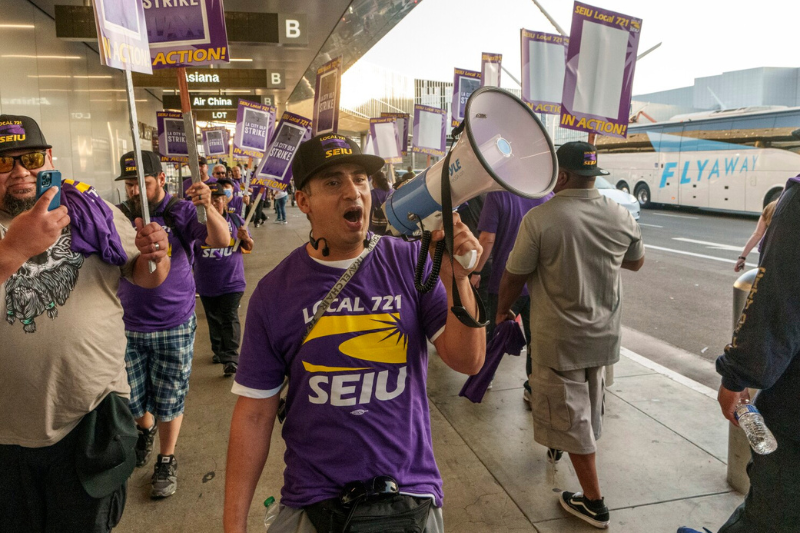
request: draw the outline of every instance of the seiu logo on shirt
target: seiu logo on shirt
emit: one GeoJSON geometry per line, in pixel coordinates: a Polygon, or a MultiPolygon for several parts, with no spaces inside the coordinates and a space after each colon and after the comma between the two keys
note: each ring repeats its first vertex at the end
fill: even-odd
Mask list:
{"type": "MultiPolygon", "coordinates": [[[[346,407],[369,404],[373,400],[388,401],[398,397],[405,391],[407,379],[407,334],[402,330],[400,296],[373,297],[370,302],[363,302],[358,298],[344,298],[335,300],[306,339],[306,343],[338,336],[345,337],[339,345],[337,357],[343,363],[357,361],[355,366],[331,366],[308,360],[303,360],[303,368],[313,375],[308,381],[313,393],[309,395],[309,403],[346,407]],[[369,311],[373,313],[356,315],[335,313],[369,311]],[[383,369],[386,365],[397,365],[395,369],[383,369]],[[379,369],[369,363],[381,364],[379,369]]],[[[309,323],[319,303],[312,310],[304,309],[304,315],[309,323]]]]}

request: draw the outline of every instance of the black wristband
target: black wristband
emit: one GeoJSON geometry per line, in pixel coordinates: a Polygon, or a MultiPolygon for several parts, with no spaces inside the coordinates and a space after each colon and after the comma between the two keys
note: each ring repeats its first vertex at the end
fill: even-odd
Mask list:
{"type": "Polygon", "coordinates": [[[739,256],[738,259],[745,260],[746,260],[746,256],[739,256]]]}
{"type": "Polygon", "coordinates": [[[482,273],[479,271],[474,271],[469,274],[469,277],[472,277],[474,275],[479,275],[482,273]]]}

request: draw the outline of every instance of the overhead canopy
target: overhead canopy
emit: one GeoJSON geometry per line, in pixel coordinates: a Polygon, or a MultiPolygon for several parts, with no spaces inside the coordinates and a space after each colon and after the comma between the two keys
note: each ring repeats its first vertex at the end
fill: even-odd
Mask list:
{"type": "MultiPolygon", "coordinates": [[[[269,98],[281,111],[290,108],[293,112],[311,117],[316,68],[334,57],[343,56],[345,71],[384,36],[422,0],[265,0],[258,2],[250,0],[224,0],[231,63],[213,68],[261,70],[255,77],[264,80],[263,86],[257,87],[250,84],[238,89],[231,85],[215,87],[206,85],[197,87],[198,92],[207,93],[216,91],[221,94],[258,95],[269,98]],[[282,81],[276,89],[268,87],[267,79],[274,80],[273,72],[280,73],[282,81]]],[[[59,37],[85,41],[88,46],[97,49],[92,10],[83,0],[31,0],[36,5],[56,20],[59,37]]],[[[368,119],[342,111],[339,130],[357,133],[368,130],[368,119]]],[[[157,96],[159,89],[172,93],[174,89],[168,84],[142,81],[143,76],[137,76],[136,85],[152,87],[157,96]]],[[[191,81],[188,88],[195,92],[191,81]]]]}

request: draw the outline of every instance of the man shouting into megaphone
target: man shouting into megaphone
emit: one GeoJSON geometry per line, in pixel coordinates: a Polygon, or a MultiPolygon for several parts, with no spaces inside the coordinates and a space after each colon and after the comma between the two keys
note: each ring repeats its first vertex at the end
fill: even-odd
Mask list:
{"type": "MultiPolygon", "coordinates": [[[[260,282],[250,301],[241,355],[233,392],[240,395],[233,414],[228,455],[224,524],[226,532],[245,531],[249,507],[267,455],[284,379],[289,378],[283,435],[287,448],[280,513],[270,528],[270,533],[327,531],[331,520],[341,530],[366,522],[378,527],[387,521],[405,520],[427,532],[442,532],[442,481],[434,460],[426,388],[428,358],[426,339],[431,341],[444,362],[456,371],[474,375],[484,365],[485,330],[466,326],[452,313],[452,279],[462,294],[465,308],[477,315],[478,309],[468,279],[469,272],[456,262],[443,261],[438,285],[425,295],[415,289],[413,273],[420,245],[395,238],[381,238],[368,232],[371,202],[368,178],[385,164],[381,157],[362,155],[356,143],[338,134],[321,134],[300,146],[292,164],[297,203],[312,225],[308,243],[295,250],[260,282]]],[[[482,248],[469,230],[454,214],[454,254],[462,255],[482,248]]],[[[443,231],[433,232],[433,242],[444,239],[443,231]]]]}

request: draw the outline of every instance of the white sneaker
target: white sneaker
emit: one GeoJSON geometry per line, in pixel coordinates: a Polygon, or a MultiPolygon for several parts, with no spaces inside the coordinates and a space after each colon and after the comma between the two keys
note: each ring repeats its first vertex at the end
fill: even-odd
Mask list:
{"type": "Polygon", "coordinates": [[[531,407],[531,392],[526,389],[522,389],[524,390],[523,395],[523,399],[525,402],[526,406],[530,411],[531,407]]]}

